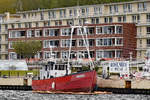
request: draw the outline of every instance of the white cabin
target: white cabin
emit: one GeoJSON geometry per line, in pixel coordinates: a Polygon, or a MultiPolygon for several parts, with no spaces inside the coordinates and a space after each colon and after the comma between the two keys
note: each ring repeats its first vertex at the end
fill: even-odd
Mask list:
{"type": "Polygon", "coordinates": [[[67,63],[58,63],[50,61],[44,66],[43,66],[41,70],[40,71],[40,79],[45,79],[57,77],[64,76],[68,74],[70,74],[71,70],[69,68],[69,72],[67,68],[67,63]]]}

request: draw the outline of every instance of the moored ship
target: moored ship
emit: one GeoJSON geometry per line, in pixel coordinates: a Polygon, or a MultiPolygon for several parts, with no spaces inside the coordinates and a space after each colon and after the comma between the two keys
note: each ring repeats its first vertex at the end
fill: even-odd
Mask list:
{"type": "Polygon", "coordinates": [[[43,68],[41,71],[40,78],[40,80],[33,80],[32,83],[32,89],[35,91],[55,91],[72,92],[89,92],[93,91],[93,90],[96,85],[96,71],[94,70],[79,72],[75,73],[67,74],[67,64],[57,64],[52,62],[48,62],[50,63],[44,67],[43,68]]]}

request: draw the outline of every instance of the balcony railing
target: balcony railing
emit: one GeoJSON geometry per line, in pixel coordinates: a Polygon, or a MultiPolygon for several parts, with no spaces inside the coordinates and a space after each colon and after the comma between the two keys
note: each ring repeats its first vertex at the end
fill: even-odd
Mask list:
{"type": "Polygon", "coordinates": [[[4,32],[0,32],[0,34],[8,34],[8,31],[2,31],[4,32]]]}
{"type": "Polygon", "coordinates": [[[2,50],[1,49],[0,54],[8,54],[8,49],[4,51],[2,50]]]}
{"type": "Polygon", "coordinates": [[[136,38],[149,38],[150,37],[150,33],[149,35],[137,35],[136,38]]]}

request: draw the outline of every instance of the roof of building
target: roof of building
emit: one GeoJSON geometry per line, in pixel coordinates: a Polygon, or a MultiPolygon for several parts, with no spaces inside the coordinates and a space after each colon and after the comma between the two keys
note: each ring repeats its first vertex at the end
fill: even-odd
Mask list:
{"type": "MultiPolygon", "coordinates": [[[[40,8],[36,10],[22,11],[16,12],[21,14],[22,13],[27,13],[40,12],[47,11],[56,10],[67,9],[65,8],[70,9],[72,9],[77,7],[78,6],[73,6],[71,7],[67,7],[59,8],[45,9],[40,9],[40,8]]],[[[87,5],[79,6],[80,8],[84,7],[82,8],[86,7],[93,6],[108,5],[121,4],[127,3],[131,3],[142,2],[146,2],[150,0],[132,0],[134,1],[122,2],[109,3],[101,4],[91,5],[87,5]]]]}

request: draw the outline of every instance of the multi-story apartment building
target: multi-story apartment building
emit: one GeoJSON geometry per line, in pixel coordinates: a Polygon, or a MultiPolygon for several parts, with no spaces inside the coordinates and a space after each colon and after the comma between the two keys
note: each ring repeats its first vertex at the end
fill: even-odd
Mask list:
{"type": "Polygon", "coordinates": [[[8,53],[9,55],[8,50],[8,29],[11,28],[10,25],[10,23],[14,23],[12,22],[17,21],[15,20],[21,17],[17,14],[11,14],[11,16],[9,12],[7,12],[5,13],[0,15],[0,59],[8,59],[8,53]]]}
{"type": "MultiPolygon", "coordinates": [[[[19,12],[13,15],[6,14],[6,20],[3,21],[1,25],[1,36],[8,37],[8,44],[7,41],[7,37],[5,43],[1,44],[1,51],[2,49],[6,52],[8,47],[8,53],[3,54],[3,56],[1,52],[1,59],[8,59],[6,58],[12,59],[17,58],[16,53],[14,53],[12,47],[12,43],[17,40],[41,40],[43,44],[43,48],[41,52],[37,56],[44,58],[50,57],[50,47],[52,47],[56,57],[62,58],[66,58],[68,55],[69,42],[70,34],[70,24],[75,25],[79,23],[83,25],[85,24],[87,25],[88,39],[90,47],[90,51],[91,57],[98,59],[103,58],[128,58],[131,53],[133,57],[140,59],[145,57],[145,53],[148,48],[149,50],[150,44],[150,35],[149,37],[150,31],[150,0],[137,0],[129,2],[112,3],[104,4],[73,7],[60,8],[50,9],[38,10],[19,12]],[[14,16],[13,19],[10,19],[10,16],[14,16]],[[80,17],[80,20],[76,19],[80,17]]],[[[75,58],[77,52],[84,54],[81,58],[83,57],[87,58],[87,53],[85,50],[84,44],[79,31],[76,28],[73,36],[72,47],[73,47],[72,52],[72,58],[75,58]]]]}

